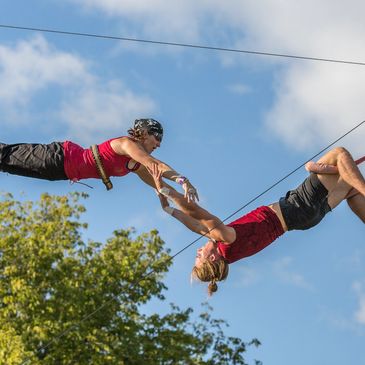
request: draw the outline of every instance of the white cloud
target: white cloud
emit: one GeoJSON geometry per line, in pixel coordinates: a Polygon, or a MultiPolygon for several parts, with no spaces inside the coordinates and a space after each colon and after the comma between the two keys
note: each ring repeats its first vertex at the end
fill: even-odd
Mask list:
{"type": "MultiPolygon", "coordinates": [[[[303,150],[312,146],[323,146],[339,137],[364,119],[365,109],[361,100],[365,94],[365,73],[361,74],[354,69],[344,69],[337,65],[326,66],[322,64],[312,64],[305,67],[301,65],[293,65],[285,74],[276,92],[277,97],[275,104],[266,116],[266,124],[269,130],[285,141],[289,146],[303,150]]],[[[364,130],[358,129],[352,139],[352,146],[351,151],[360,153],[364,136],[364,130]]],[[[349,142],[345,140],[341,143],[349,142]]]]}
{"type": "MultiPolygon", "coordinates": [[[[121,19],[120,26],[134,34],[150,38],[174,41],[194,42],[263,51],[362,61],[365,57],[363,42],[365,35],[365,27],[362,16],[365,10],[365,3],[359,0],[352,0],[348,2],[324,0],[319,3],[312,0],[291,2],[287,0],[278,4],[275,0],[253,1],[232,0],[228,3],[216,0],[205,0],[198,2],[191,0],[168,2],[160,0],[128,0],[124,1],[110,0],[69,0],[85,9],[99,11],[117,20],[121,19]]],[[[266,113],[266,126],[270,134],[283,141],[290,147],[305,150],[309,148],[322,146],[338,137],[364,118],[365,76],[364,67],[345,65],[264,57],[238,57],[253,64],[280,65],[275,82],[275,95],[272,106],[266,113]]],[[[36,92],[53,84],[60,86],[71,85],[76,88],[82,83],[88,83],[93,92],[79,86],[79,94],[74,89],[73,94],[80,98],[74,105],[68,105],[62,115],[75,115],[78,107],[87,108],[85,115],[93,116],[96,110],[90,102],[99,100],[98,94],[99,82],[89,71],[87,61],[75,55],[56,50],[40,36],[28,42],[21,42],[14,48],[0,46],[0,81],[2,86],[0,96],[3,105],[25,105],[36,92]]],[[[115,128],[114,118],[118,118],[118,105],[124,104],[123,110],[128,116],[133,114],[137,103],[147,113],[156,109],[149,97],[137,96],[124,88],[114,92],[109,85],[100,89],[100,100],[108,100],[106,104],[109,115],[105,112],[106,130],[115,128]]],[[[346,139],[342,144],[348,144],[353,153],[362,153],[364,135],[363,128],[354,133],[350,140],[346,139]]],[[[98,125],[79,121],[74,130],[79,134],[78,124],[93,132],[101,130],[98,125]]],[[[236,84],[231,91],[243,93],[247,90],[236,84]]],[[[227,54],[223,54],[221,61],[227,63],[227,54]]]]}
{"type": "MultiPolygon", "coordinates": [[[[69,0],[86,8],[100,10],[109,16],[126,20],[133,30],[145,36],[167,40],[197,42],[208,44],[277,53],[361,61],[365,61],[365,49],[362,44],[365,34],[365,25],[362,15],[365,11],[365,3],[359,0],[341,1],[325,0],[318,2],[314,0],[284,1],[266,0],[258,2],[253,0],[233,0],[228,3],[216,0],[205,0],[198,2],[191,0],[168,2],[160,0],[130,0],[126,1],[108,0],[69,0]]],[[[257,63],[282,64],[275,82],[275,96],[272,107],[267,113],[266,124],[269,133],[284,141],[290,148],[305,149],[322,146],[345,132],[358,122],[364,119],[365,75],[365,67],[265,57],[244,56],[233,59],[252,63],[255,68],[257,63]]],[[[364,132],[358,131],[349,143],[352,151],[359,151],[363,144],[364,132]]],[[[229,54],[222,54],[222,61],[226,65],[231,63],[229,54]]]]}
{"type": "Polygon", "coordinates": [[[53,124],[50,120],[59,121],[64,125],[62,138],[74,138],[83,143],[91,143],[97,134],[101,139],[114,134],[120,135],[131,123],[136,117],[150,116],[157,109],[153,100],[149,97],[132,92],[119,81],[109,81],[101,79],[92,73],[90,69],[91,63],[79,56],[59,50],[54,47],[40,35],[27,41],[23,40],[12,46],[0,46],[0,109],[2,113],[2,122],[14,126],[18,123],[31,122],[34,128],[41,127],[42,121],[32,119],[31,112],[27,108],[38,94],[47,92],[50,87],[56,87],[59,95],[59,100],[54,100],[52,106],[42,112],[43,116],[36,116],[41,120],[49,120],[48,124],[42,127],[52,131],[53,124]]]}
{"type": "Polygon", "coordinates": [[[73,101],[69,99],[63,103],[60,113],[61,118],[68,127],[74,137],[79,141],[86,143],[90,143],[95,139],[95,135],[102,139],[115,133],[121,135],[123,130],[131,126],[131,122],[137,117],[149,116],[157,109],[152,99],[146,96],[140,96],[135,94],[120,84],[113,82],[102,86],[100,82],[91,85],[86,89],[77,90],[77,94],[73,101]]]}
{"type": "Polygon", "coordinates": [[[21,41],[14,47],[0,46],[0,82],[2,86],[0,89],[0,99],[3,104],[12,105],[20,104],[25,105],[34,95],[38,91],[52,84],[57,84],[63,86],[73,84],[76,82],[87,81],[90,77],[86,71],[86,64],[78,57],[55,49],[42,36],[37,36],[28,41],[21,41]]]}
{"type": "MultiPolygon", "coordinates": [[[[274,132],[277,138],[284,140],[288,146],[305,150],[309,147],[322,146],[336,138],[364,119],[365,111],[363,100],[365,96],[365,74],[364,67],[305,61],[289,61],[284,59],[256,57],[255,60],[274,62],[285,62],[275,81],[276,96],[271,110],[267,113],[266,124],[270,132],[274,132]]],[[[267,0],[262,2],[245,1],[240,8],[226,7],[226,10],[220,9],[231,20],[230,24],[236,26],[244,36],[236,43],[242,48],[264,51],[327,58],[332,58],[365,61],[365,50],[362,45],[365,34],[365,27],[361,15],[365,10],[365,4],[359,0],[347,2],[325,0],[318,3],[313,0],[296,2],[284,1],[279,4],[273,0],[267,0]]],[[[364,131],[358,131],[351,142],[351,150],[359,151],[363,145],[364,131]]]]}
{"type": "Polygon", "coordinates": [[[191,1],[177,1],[169,2],[162,0],[152,0],[148,1],[132,0],[119,1],[117,0],[108,0],[104,1],[94,0],[68,0],[74,3],[81,5],[84,9],[102,11],[108,16],[115,18],[120,17],[125,17],[129,22],[129,27],[124,29],[130,32],[134,21],[143,33],[151,37],[163,35],[165,36],[164,40],[181,39],[182,37],[187,40],[197,39],[199,34],[199,23],[200,17],[205,12],[196,11],[196,4],[191,1]]]}
{"type": "Polygon", "coordinates": [[[274,274],[276,275],[284,282],[297,287],[305,289],[312,289],[312,287],[305,279],[301,274],[292,271],[290,267],[293,261],[291,257],[285,257],[276,261],[273,265],[274,274]]]}

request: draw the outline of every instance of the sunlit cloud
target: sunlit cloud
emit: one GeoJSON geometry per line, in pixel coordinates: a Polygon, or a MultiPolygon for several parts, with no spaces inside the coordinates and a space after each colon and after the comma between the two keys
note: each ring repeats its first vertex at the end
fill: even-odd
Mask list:
{"type": "Polygon", "coordinates": [[[65,52],[58,49],[41,36],[37,36],[28,40],[21,40],[13,46],[0,46],[0,83],[4,86],[0,88],[0,109],[2,113],[2,123],[14,127],[30,122],[36,127],[45,127],[50,133],[55,122],[64,126],[61,138],[76,139],[81,143],[91,143],[96,135],[103,138],[113,135],[121,135],[125,129],[132,125],[135,118],[150,116],[158,110],[155,102],[147,95],[140,95],[130,90],[119,80],[104,80],[91,72],[91,62],[77,55],[65,52]],[[39,120],[35,120],[30,111],[35,98],[40,95],[44,96],[51,88],[58,93],[58,100],[52,100],[52,107],[44,102],[44,110],[37,111],[39,120]],[[42,120],[48,120],[47,127],[43,126],[42,120]]]}
{"type": "Polygon", "coordinates": [[[102,1],[96,0],[69,0],[84,9],[89,10],[93,10],[104,13],[105,15],[114,19],[120,18],[124,18],[128,21],[129,27],[124,29],[129,32],[133,32],[137,28],[140,34],[148,35],[152,37],[164,35],[164,40],[179,39],[197,39],[199,35],[200,25],[199,26],[200,17],[204,16],[204,12],[196,11],[197,3],[190,1],[180,1],[168,2],[160,0],[142,1],[138,0],[134,1],[128,0],[123,2],[111,0],[102,1]]]}
{"type": "MultiPolygon", "coordinates": [[[[282,80],[276,91],[276,103],[266,115],[266,123],[268,130],[294,148],[304,150],[308,147],[321,146],[336,139],[349,130],[364,119],[365,109],[361,100],[365,92],[365,75],[358,72],[354,69],[344,69],[338,66],[313,65],[308,66],[294,65],[284,72],[282,80]]],[[[363,144],[364,130],[358,130],[352,138],[351,152],[360,152],[363,144]]]]}
{"type": "MultiPolygon", "coordinates": [[[[194,42],[218,46],[292,55],[360,61],[365,62],[365,51],[363,44],[365,29],[362,15],[365,11],[365,3],[359,0],[352,0],[345,2],[325,0],[319,3],[313,0],[290,2],[279,5],[275,0],[265,0],[259,3],[251,0],[223,2],[216,0],[196,2],[189,0],[170,3],[158,0],[146,1],[131,1],[69,0],[85,9],[99,11],[123,24],[127,21],[128,27],[136,34],[166,40],[194,42]]],[[[363,101],[365,93],[365,75],[362,67],[301,60],[289,60],[284,58],[235,55],[224,53],[220,55],[224,66],[243,63],[247,70],[247,64],[256,68],[258,64],[272,66],[276,75],[273,86],[275,95],[271,107],[267,110],[265,124],[269,135],[285,142],[288,147],[303,150],[319,147],[335,139],[365,118],[365,109],[363,101]]],[[[352,151],[360,151],[363,144],[364,133],[359,131],[348,143],[352,151]]]]}
{"type": "Polygon", "coordinates": [[[135,94],[123,86],[109,83],[103,85],[95,83],[87,89],[78,91],[75,100],[66,99],[63,103],[59,114],[62,120],[68,127],[71,134],[80,141],[85,142],[91,142],[96,135],[102,139],[117,133],[117,136],[122,135],[124,130],[132,126],[133,122],[136,117],[148,117],[156,110],[156,106],[153,100],[147,96],[140,96],[135,94]]]}
{"type": "Polygon", "coordinates": [[[88,82],[91,77],[86,70],[86,63],[79,57],[56,49],[41,36],[37,36],[27,41],[24,40],[17,43],[14,47],[6,46],[0,46],[0,82],[2,86],[0,89],[0,99],[2,105],[14,106],[19,105],[25,106],[37,92],[51,85],[68,86],[80,82],[88,82]]]}

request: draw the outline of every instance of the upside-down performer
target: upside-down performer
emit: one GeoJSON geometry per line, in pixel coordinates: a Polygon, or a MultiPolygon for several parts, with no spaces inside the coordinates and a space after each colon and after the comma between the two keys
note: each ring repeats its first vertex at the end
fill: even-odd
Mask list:
{"type": "Polygon", "coordinates": [[[135,173],[148,185],[155,187],[154,181],[148,170],[154,169],[160,171],[163,177],[180,184],[183,188],[188,201],[194,201],[198,198],[197,191],[187,178],[181,175],[165,163],[151,156],[152,152],[161,145],[163,134],[163,127],[158,121],[151,119],[136,119],[133,128],[128,130],[128,135],[108,140],[98,145],[94,145],[86,149],[70,141],[60,142],[55,142],[48,144],[31,144],[27,143],[9,144],[0,143],[0,171],[12,174],[48,180],[68,180],[76,182],[83,179],[94,178],[101,178],[108,190],[113,188],[109,176],[123,176],[131,172],[135,173]]]}
{"type": "Polygon", "coordinates": [[[192,276],[204,282],[209,282],[208,289],[209,296],[218,289],[216,282],[223,280],[227,277],[229,265],[236,261],[255,254],[266,247],[286,232],[292,230],[305,230],[313,227],[321,221],[324,216],[345,199],[352,211],[365,223],[365,181],[357,165],[365,161],[365,157],[354,161],[349,152],[340,146],[326,153],[317,163],[313,162],[306,163],[306,169],[311,172],[304,182],[295,189],[290,191],[277,202],[266,206],[262,206],[228,224],[224,224],[221,220],[196,204],[186,202],[183,196],[170,187],[163,186],[160,175],[157,171],[153,172],[161,204],[164,210],[182,223],[193,232],[207,236],[209,240],[204,246],[198,249],[192,276]],[[169,206],[168,198],[177,205],[178,209],[169,206]]]}

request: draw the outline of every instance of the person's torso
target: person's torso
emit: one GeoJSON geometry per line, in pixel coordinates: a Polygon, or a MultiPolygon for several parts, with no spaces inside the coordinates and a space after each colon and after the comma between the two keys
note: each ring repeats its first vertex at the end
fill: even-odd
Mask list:
{"type": "Polygon", "coordinates": [[[228,226],[233,227],[236,232],[236,240],[230,244],[226,244],[222,242],[218,242],[218,249],[221,255],[226,259],[228,263],[232,263],[238,260],[252,255],[260,251],[271,243],[277,238],[285,232],[279,219],[273,210],[266,206],[263,206],[256,209],[236,220],[228,224],[228,226]]]}
{"type": "MultiPolygon", "coordinates": [[[[70,141],[65,141],[63,144],[65,162],[64,160],[65,172],[68,178],[73,181],[90,178],[100,178],[98,173],[92,153],[90,149],[86,149],[70,141]]],[[[135,171],[141,164],[136,163],[132,166],[128,166],[132,159],[128,156],[124,155],[118,155],[112,148],[110,144],[113,139],[110,139],[98,145],[99,154],[105,171],[108,176],[123,176],[132,171],[135,171]]]]}

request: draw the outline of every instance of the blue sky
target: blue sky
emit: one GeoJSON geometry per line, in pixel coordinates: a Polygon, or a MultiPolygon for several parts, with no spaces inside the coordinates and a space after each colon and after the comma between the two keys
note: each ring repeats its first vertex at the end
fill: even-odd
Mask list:
{"type": "MultiPolygon", "coordinates": [[[[59,141],[70,139],[85,146],[125,133],[135,118],[149,116],[161,120],[165,128],[165,140],[155,156],[171,165],[189,178],[198,189],[202,205],[223,219],[355,125],[364,119],[365,67],[138,44],[116,41],[0,29],[0,83],[1,141],[6,143],[59,141]]],[[[230,325],[226,333],[248,340],[256,336],[263,344],[257,349],[248,350],[247,359],[261,359],[265,364],[300,365],[359,363],[365,356],[365,228],[344,203],[311,231],[289,233],[257,255],[232,265],[229,278],[209,301],[217,317],[226,319],[230,325]]],[[[352,0],[345,3],[338,1],[245,1],[168,1],[64,0],[36,0],[29,2],[14,0],[2,3],[0,23],[5,24],[189,43],[358,61],[365,61],[363,16],[365,9],[363,2],[352,0]]],[[[90,226],[84,237],[104,241],[117,228],[134,226],[139,233],[156,227],[169,248],[175,253],[197,237],[160,210],[156,196],[134,176],[113,180],[115,188],[108,193],[100,181],[89,181],[94,190],[64,182],[52,182],[2,175],[0,179],[0,190],[12,192],[16,198],[37,199],[43,191],[62,194],[75,190],[88,192],[91,196],[85,203],[87,211],[83,218],[90,226]]],[[[166,278],[168,288],[166,305],[152,301],[144,310],[163,313],[171,302],[201,310],[200,303],[207,299],[204,285],[190,283],[189,274],[198,244],[178,256],[166,278]]],[[[242,214],[260,205],[275,201],[288,190],[298,185],[307,175],[302,169],[244,210],[242,214]]],[[[340,142],[357,157],[364,156],[364,126],[340,142]]]]}

